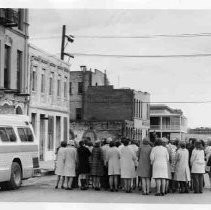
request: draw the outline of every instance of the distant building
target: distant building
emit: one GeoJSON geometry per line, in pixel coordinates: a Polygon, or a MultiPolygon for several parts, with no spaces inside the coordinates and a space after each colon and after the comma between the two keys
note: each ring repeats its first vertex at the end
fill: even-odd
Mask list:
{"type": "Polygon", "coordinates": [[[155,132],[158,137],[165,137],[169,139],[173,139],[177,138],[181,139],[185,139],[185,135],[183,134],[187,133],[187,118],[184,116],[182,111],[177,109],[173,109],[165,105],[151,105],[150,108],[150,137],[152,138],[153,132],[154,134],[155,132]]]}
{"type": "Polygon", "coordinates": [[[1,8],[0,11],[0,113],[23,114],[27,114],[28,110],[29,99],[28,78],[28,39],[28,9],[23,9],[1,8]]]}
{"type": "Polygon", "coordinates": [[[106,73],[104,73],[96,69],[93,72],[90,68],[88,71],[86,66],[81,66],[81,70],[77,71],[70,71],[70,81],[69,85],[70,103],[70,121],[79,121],[83,120],[83,114],[84,96],[89,86],[105,86],[109,84],[106,73]]]}
{"type": "Polygon", "coordinates": [[[55,150],[59,146],[61,141],[69,139],[69,88],[70,66],[66,63],[58,58],[54,57],[31,45],[29,47],[29,54],[30,58],[29,63],[30,81],[29,79],[30,91],[30,99],[29,114],[31,117],[32,124],[35,130],[35,133],[38,139],[39,145],[39,151],[40,159],[45,161],[54,159],[55,150]]]}
{"type": "Polygon", "coordinates": [[[115,138],[122,136],[139,141],[141,141],[144,137],[148,136],[149,126],[149,110],[150,96],[147,92],[135,91],[131,89],[114,89],[113,86],[89,86],[85,94],[84,99],[83,120],[89,130],[82,134],[81,135],[80,138],[86,137],[91,135],[93,140],[106,138],[110,137],[115,138]]]}
{"type": "Polygon", "coordinates": [[[188,133],[191,134],[198,134],[211,135],[211,128],[205,127],[207,128],[203,127],[199,127],[201,128],[188,129],[188,133]]]}
{"type": "Polygon", "coordinates": [[[191,138],[199,139],[200,141],[200,139],[206,141],[209,139],[211,139],[211,128],[207,127],[199,127],[201,128],[188,129],[188,133],[185,136],[187,141],[188,140],[191,138]]]}

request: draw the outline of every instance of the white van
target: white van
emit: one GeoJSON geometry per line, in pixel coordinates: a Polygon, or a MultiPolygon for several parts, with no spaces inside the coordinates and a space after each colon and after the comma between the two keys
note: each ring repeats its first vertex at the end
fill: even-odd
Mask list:
{"type": "Polygon", "coordinates": [[[38,151],[38,144],[34,134],[34,132],[28,116],[20,115],[6,115],[2,114],[0,117],[0,185],[1,189],[16,189],[20,187],[22,182],[22,179],[26,179],[32,177],[35,169],[39,168],[38,151]]]}

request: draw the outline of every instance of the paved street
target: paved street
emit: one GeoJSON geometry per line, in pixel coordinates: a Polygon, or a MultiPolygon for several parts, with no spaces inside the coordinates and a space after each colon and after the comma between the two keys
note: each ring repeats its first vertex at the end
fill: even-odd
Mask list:
{"type": "Polygon", "coordinates": [[[56,176],[44,176],[46,177],[36,178],[24,181],[23,186],[19,190],[11,191],[0,191],[0,201],[3,202],[59,202],[82,203],[132,203],[155,204],[157,203],[162,204],[166,203],[171,204],[211,204],[211,191],[206,188],[204,194],[192,194],[194,193],[186,194],[169,194],[163,197],[157,197],[153,195],[147,196],[140,195],[139,191],[129,194],[123,192],[119,192],[95,191],[91,189],[87,191],[82,191],[78,189],[72,191],[68,191],[60,189],[54,189],[54,187],[56,176]]]}

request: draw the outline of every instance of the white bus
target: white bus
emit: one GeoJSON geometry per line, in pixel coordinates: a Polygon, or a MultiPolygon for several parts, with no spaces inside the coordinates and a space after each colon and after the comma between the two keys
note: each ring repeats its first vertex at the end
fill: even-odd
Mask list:
{"type": "Polygon", "coordinates": [[[23,179],[29,178],[33,176],[35,170],[39,168],[38,151],[38,144],[35,137],[33,129],[28,116],[20,115],[12,115],[2,114],[0,117],[0,185],[1,189],[16,189],[20,187],[23,179]]]}

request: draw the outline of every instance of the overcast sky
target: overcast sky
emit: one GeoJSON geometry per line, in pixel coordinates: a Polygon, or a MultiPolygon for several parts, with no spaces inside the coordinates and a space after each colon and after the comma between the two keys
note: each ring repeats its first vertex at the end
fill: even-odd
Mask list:
{"type": "MultiPolygon", "coordinates": [[[[67,34],[78,35],[93,35],[136,36],[158,34],[204,33],[211,33],[211,10],[98,10],[83,9],[53,10],[54,9],[42,10],[30,9],[30,23],[29,32],[31,38],[40,37],[54,37],[46,39],[31,39],[30,42],[36,45],[40,48],[46,51],[59,56],[61,41],[61,35],[62,25],[66,25],[67,29],[67,34]]],[[[102,70],[106,70],[111,83],[117,87],[129,87],[138,90],[145,91],[151,93],[151,102],[182,101],[192,101],[211,100],[211,57],[181,58],[125,58],[91,57],[76,57],[71,61],[72,65],[71,70],[79,70],[79,65],[85,65],[89,68],[102,70]]],[[[177,38],[170,38],[159,37],[151,39],[88,39],[76,38],[73,44],[67,46],[66,51],[70,53],[80,53],[121,54],[127,55],[182,54],[205,53],[211,53],[211,37],[177,38]]],[[[189,127],[211,127],[211,103],[209,104],[167,104],[173,108],[181,108],[188,120],[189,127]]]]}

